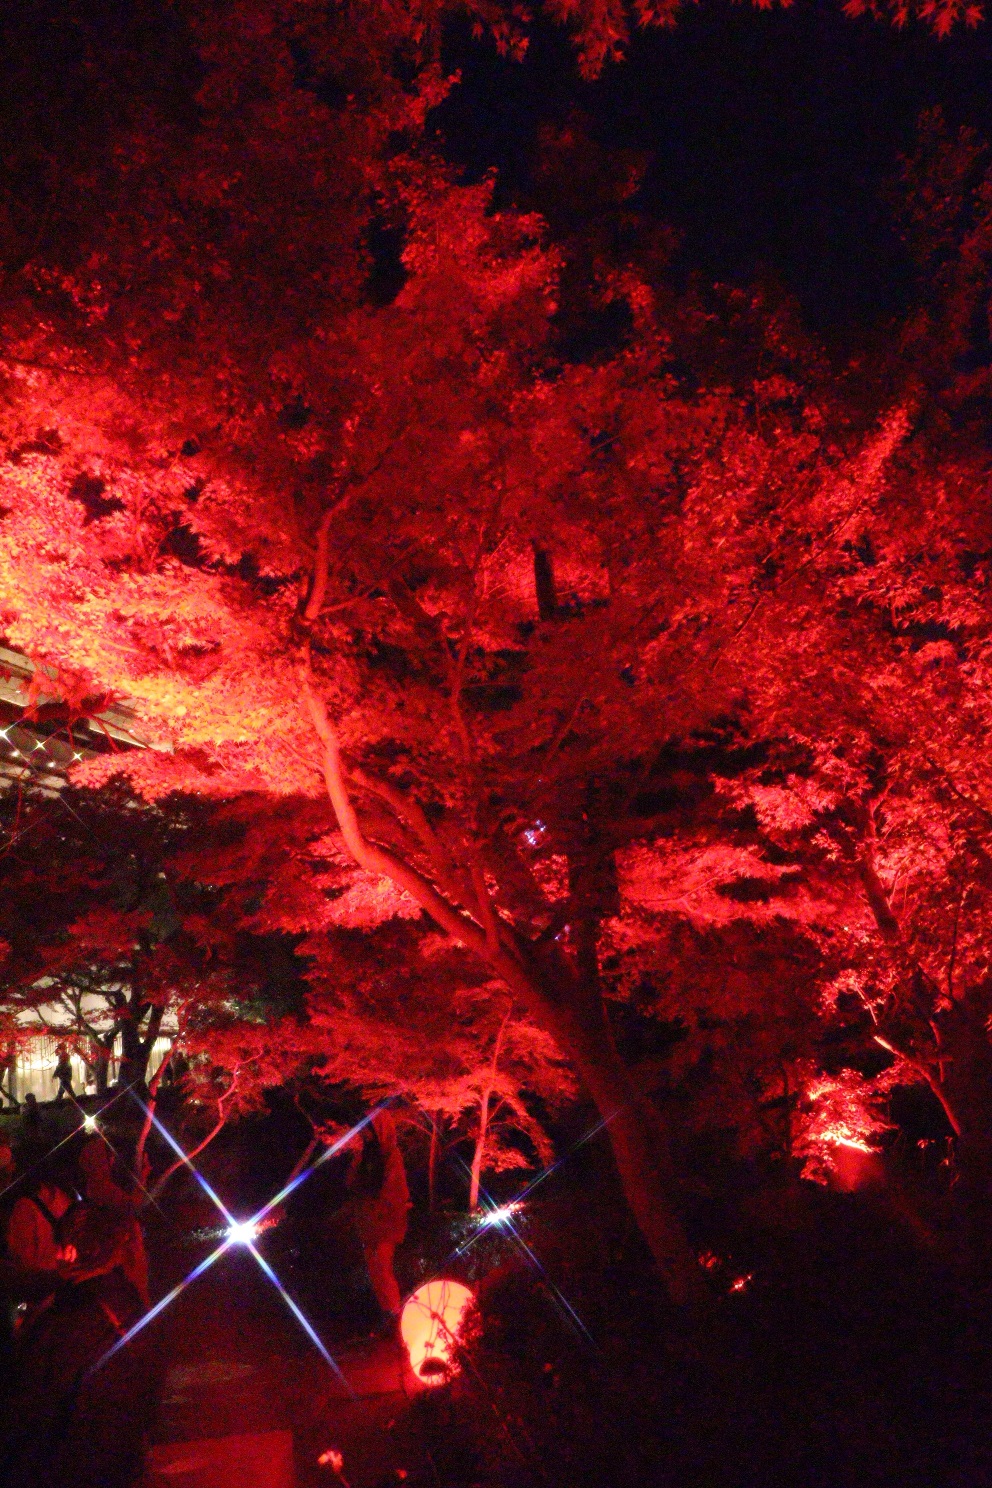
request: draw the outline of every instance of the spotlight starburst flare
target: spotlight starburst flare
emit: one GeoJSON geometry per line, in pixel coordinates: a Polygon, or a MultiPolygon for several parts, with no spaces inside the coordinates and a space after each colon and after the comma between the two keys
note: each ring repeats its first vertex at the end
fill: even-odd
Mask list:
{"type": "Polygon", "coordinates": [[[268,1261],[260,1254],[255,1243],[266,1221],[313,1172],[344,1149],[384,1107],[385,1103],[377,1107],[325,1149],[317,1159],[288,1182],[254,1216],[241,1220],[236,1219],[161,1121],[132,1090],[130,1095],[167,1144],[193,1175],[202,1190],[216,1207],[226,1225],[221,1243],[184,1278],[151,1308],[105,1352],[92,1368],[90,1374],[101,1368],[108,1360],[125,1347],[194,1282],[235,1246],[242,1248],[250,1254],[349,1395],[354,1399],[354,1392],[337,1363],[299,1306],[286,1290],[268,1261]]]}
{"type": "Polygon", "coordinates": [[[514,1199],[500,1206],[484,1189],[480,1189],[484,1207],[478,1217],[473,1233],[450,1253],[445,1264],[464,1256],[488,1231],[497,1230],[508,1237],[539,1278],[562,1317],[592,1349],[598,1349],[594,1339],[576,1310],[550,1278],[540,1260],[524,1239],[518,1228],[519,1221],[526,1208],[526,1200],[541,1183],[556,1171],[571,1153],[595,1137],[608,1123],[609,1117],[596,1123],[569,1151],[540,1172],[514,1199]]]}

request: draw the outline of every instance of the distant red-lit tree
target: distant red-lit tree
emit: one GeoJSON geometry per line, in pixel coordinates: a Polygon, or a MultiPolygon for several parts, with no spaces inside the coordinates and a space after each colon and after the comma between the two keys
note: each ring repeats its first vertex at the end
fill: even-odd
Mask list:
{"type": "Polygon", "coordinates": [[[431,1133],[431,1178],[437,1163],[440,1143],[467,1140],[471,1148],[468,1176],[469,1209],[477,1208],[482,1175],[550,1162],[554,1152],[545,1121],[576,1095],[574,1078],[554,1040],[510,1004],[497,984],[465,983],[465,958],[430,933],[417,942],[385,934],[358,948],[351,937],[334,946],[324,937],[305,942],[301,952],[312,951],[310,1021],[318,1058],[315,1069],[325,1081],[349,1083],[362,1089],[369,1100],[398,1096],[417,1112],[431,1133]]]}
{"type": "MultiPolygon", "coordinates": [[[[171,1179],[199,1157],[233,1120],[264,1110],[268,1093],[306,1074],[311,1043],[301,1025],[291,1017],[266,1017],[259,1006],[252,1008],[229,999],[226,1005],[200,1004],[183,1035],[181,1086],[185,1102],[179,1119],[184,1156],[174,1158],[168,1151],[166,1166],[157,1173],[150,1190],[150,1199],[157,1199],[171,1179]]],[[[141,1134],[141,1145],[150,1136],[151,1120],[149,1116],[141,1134]]]]}
{"type": "Polygon", "coordinates": [[[104,1090],[115,1045],[120,1039],[122,1067],[129,1083],[142,1081],[168,1006],[182,1000],[171,988],[181,980],[180,959],[166,944],[180,927],[161,869],[161,852],[169,830],[161,813],[134,808],[122,823],[114,818],[123,798],[112,792],[104,802],[82,806],[83,815],[67,804],[36,798],[13,807],[14,822],[0,866],[4,900],[3,917],[11,948],[3,968],[0,1001],[5,1021],[23,1034],[28,1023],[65,1038],[90,1068],[99,1089],[104,1090]]]}
{"type": "MultiPolygon", "coordinates": [[[[175,1050],[213,1021],[282,1011],[257,944],[211,913],[211,897],[198,885],[169,875],[170,859],[193,823],[177,802],[161,812],[117,793],[68,792],[62,801],[35,799],[17,809],[25,842],[15,835],[0,860],[4,923],[11,938],[0,981],[0,1015],[16,1040],[45,1027],[71,1045],[92,1070],[99,1089],[105,1091],[112,1055],[120,1042],[120,1084],[143,1089],[155,1040],[165,1031],[175,1050]]],[[[196,835],[206,830],[205,818],[196,821],[196,835]]]]}
{"type": "Polygon", "coordinates": [[[117,1039],[121,1040],[121,1070],[124,1083],[142,1082],[171,997],[171,988],[158,988],[153,947],[140,944],[146,929],[139,916],[98,909],[66,927],[64,942],[43,948],[28,983],[8,984],[2,996],[5,1015],[22,1026],[27,1020],[69,1043],[91,1071],[99,1091],[106,1091],[117,1039]]]}

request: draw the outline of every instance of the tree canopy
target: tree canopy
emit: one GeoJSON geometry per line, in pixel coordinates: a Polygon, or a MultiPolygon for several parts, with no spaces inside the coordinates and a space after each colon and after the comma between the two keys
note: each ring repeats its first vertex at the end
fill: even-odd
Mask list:
{"type": "MultiPolygon", "coordinates": [[[[450,85],[422,41],[441,16],[237,4],[174,13],[195,85],[159,74],[88,155],[84,139],[40,204],[12,192],[3,315],[0,624],[8,641],[53,670],[80,712],[88,699],[128,698],[148,748],[86,761],[75,778],[94,788],[121,774],[146,802],[193,796],[214,804],[211,829],[176,856],[176,874],[219,891],[239,928],[300,937],[332,1062],[372,1089],[384,1078],[363,1064],[376,1018],[481,1005],[472,1039],[514,1005],[547,1072],[553,1041],[607,1119],[623,1187],[677,1301],[692,1298],[698,1271],[674,1212],[671,1105],[649,1100],[617,1049],[609,1007],[650,993],[654,1016],[750,1026],[761,1090],[804,1057],[816,1008],[858,1022],[865,1039],[934,1091],[982,1167],[988,976],[983,946],[990,814],[985,764],[989,685],[987,450],[974,435],[986,374],[961,381],[961,352],[985,296],[986,185],[973,143],[931,121],[902,191],[930,302],[892,335],[900,350],[837,368],[767,293],[675,291],[649,255],[595,256],[598,298],[623,316],[622,344],[579,359],[561,339],[559,314],[572,260],[536,215],[493,208],[492,182],[463,185],[419,141],[424,115],[450,85]],[[376,223],[397,226],[403,249],[385,286],[369,243],[376,223]],[[961,205],[938,223],[928,204],[949,175],[961,205]],[[354,999],[363,1007],[354,1038],[345,1031],[354,999]]],[[[607,7],[575,18],[590,67],[623,44],[622,12],[607,7]]]]}

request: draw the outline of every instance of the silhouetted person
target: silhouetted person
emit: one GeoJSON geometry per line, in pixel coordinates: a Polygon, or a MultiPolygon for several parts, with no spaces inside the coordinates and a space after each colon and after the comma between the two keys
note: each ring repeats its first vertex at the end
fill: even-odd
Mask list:
{"type": "Polygon", "coordinates": [[[55,1079],[58,1083],[58,1089],[55,1098],[57,1104],[66,1096],[73,1100],[71,1061],[66,1044],[59,1044],[58,1049],[58,1057],[54,1072],[55,1079]]]}
{"type": "Polygon", "coordinates": [[[35,1096],[33,1092],[28,1092],[24,1098],[20,1120],[20,1142],[26,1145],[35,1144],[41,1139],[43,1127],[42,1113],[35,1096]]]}
{"type": "Polygon", "coordinates": [[[397,1319],[402,1298],[394,1271],[395,1250],[406,1234],[410,1201],[403,1159],[398,1145],[394,1119],[387,1110],[378,1113],[364,1130],[362,1144],[352,1157],[347,1178],[351,1210],[364,1253],[366,1265],[376,1299],[386,1319],[397,1319]]]}
{"type": "Polygon", "coordinates": [[[84,1195],[88,1203],[105,1208],[117,1214],[124,1225],[126,1234],[121,1266],[146,1307],[149,1301],[147,1256],[142,1232],[137,1216],[143,1197],[140,1186],[133,1176],[123,1171],[120,1163],[115,1162],[114,1156],[103,1135],[96,1131],[83,1145],[79,1153],[78,1164],[84,1187],[84,1195]]]}
{"type": "Polygon", "coordinates": [[[112,1211],[83,1203],[71,1212],[60,1231],[60,1285],[51,1306],[24,1332],[19,1349],[17,1379],[8,1404],[0,1453],[0,1480],[6,1488],[124,1488],[137,1480],[141,1465],[142,1436],[150,1416],[153,1395],[149,1353],[142,1334],[115,1354],[109,1353],[142,1315],[141,1300],[121,1269],[127,1233],[127,1221],[112,1211]]]}
{"type": "Polygon", "coordinates": [[[171,1055],[162,1079],[162,1086],[171,1090],[179,1088],[184,1078],[189,1072],[189,1061],[182,1052],[178,1050],[171,1055]]]}

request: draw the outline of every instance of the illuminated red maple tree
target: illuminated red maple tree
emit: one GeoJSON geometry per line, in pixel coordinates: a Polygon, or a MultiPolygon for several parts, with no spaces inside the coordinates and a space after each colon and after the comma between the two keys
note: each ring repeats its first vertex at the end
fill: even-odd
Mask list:
{"type": "MultiPolygon", "coordinates": [[[[377,64],[373,20],[349,44],[341,65],[371,90],[362,109],[332,106],[298,83],[298,34],[277,8],[234,6],[201,23],[196,125],[128,118],[114,144],[116,180],[98,224],[80,203],[90,178],[75,176],[78,237],[28,261],[4,304],[1,622],[10,641],[95,695],[130,698],[150,749],[85,767],[93,784],[118,769],[149,799],[184,790],[250,810],[275,801],[270,827],[295,844],[270,878],[271,916],[294,934],[393,928],[414,960],[439,931],[505,1007],[508,996],[567,1057],[606,1121],[624,1191],[676,1301],[689,1301],[701,1283],[675,1208],[669,1132],[617,1053],[606,1011],[604,957],[645,954],[666,914],[701,924],[788,922],[855,970],[889,965],[892,1008],[909,1007],[923,950],[907,945],[888,881],[902,852],[954,877],[983,852],[987,688],[985,456],[970,446],[935,459],[915,383],[838,380],[762,299],[730,295],[722,332],[630,270],[612,285],[633,326],[626,348],[592,366],[561,361],[552,344],[560,265],[537,218],[491,211],[491,186],[462,187],[411,151],[426,109],[445,87],[434,69],[406,89],[377,64]],[[373,290],[363,235],[382,212],[403,224],[402,286],[391,298],[373,290]],[[671,348],[695,335],[714,374],[694,386],[680,382],[671,348]]],[[[981,1007],[981,968],[963,969],[969,907],[956,921],[949,1010],[981,1007]]],[[[885,1008],[878,1030],[913,1070],[920,1051],[885,1008]]]]}

